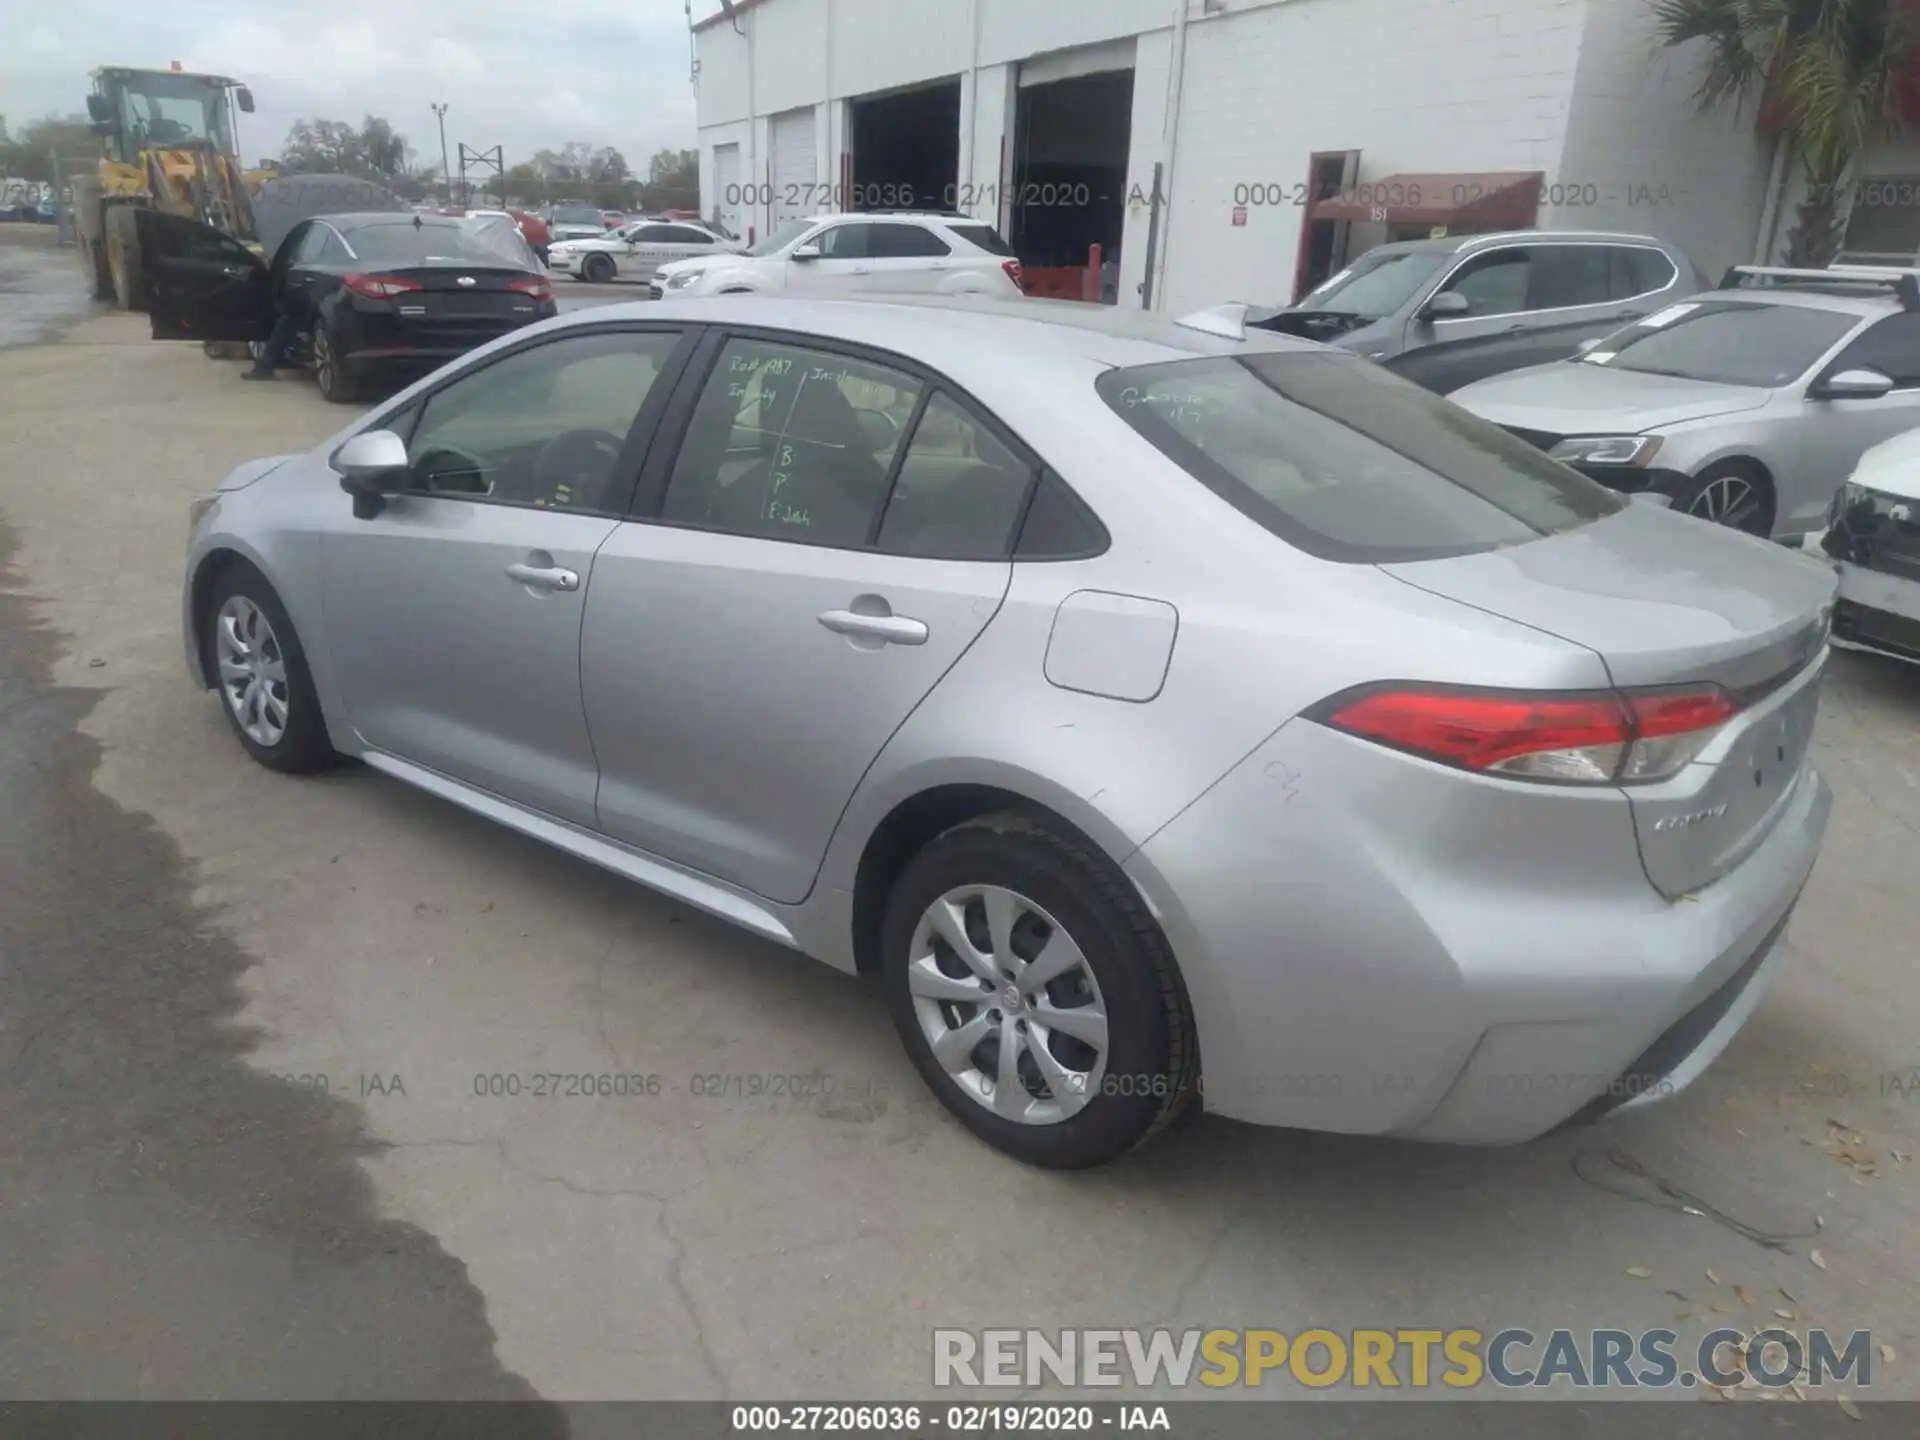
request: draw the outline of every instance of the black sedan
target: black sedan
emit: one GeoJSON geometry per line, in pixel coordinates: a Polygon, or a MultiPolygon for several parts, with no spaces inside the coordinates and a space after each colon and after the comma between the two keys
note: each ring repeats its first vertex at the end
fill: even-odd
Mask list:
{"type": "Polygon", "coordinates": [[[558,313],[550,281],[514,225],[485,219],[382,212],[313,216],[293,227],[268,263],[232,236],[184,218],[144,209],[135,211],[152,333],[157,339],[264,342],[282,308],[299,319],[320,390],[329,401],[352,402],[375,380],[409,380],[507,332],[558,313]]]}

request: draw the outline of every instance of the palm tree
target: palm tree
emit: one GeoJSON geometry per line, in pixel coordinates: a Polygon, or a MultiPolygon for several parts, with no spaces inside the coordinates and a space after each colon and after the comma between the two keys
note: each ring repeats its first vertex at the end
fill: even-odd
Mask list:
{"type": "Polygon", "coordinates": [[[1868,150],[1901,130],[1902,91],[1920,58],[1920,6],[1913,0],[1651,0],[1662,45],[1672,48],[1698,39],[1707,42],[1707,62],[1696,96],[1702,110],[1756,96],[1763,113],[1778,120],[1782,142],[1803,171],[1807,189],[1787,241],[1789,265],[1824,267],[1839,249],[1844,233],[1846,192],[1868,150]]]}

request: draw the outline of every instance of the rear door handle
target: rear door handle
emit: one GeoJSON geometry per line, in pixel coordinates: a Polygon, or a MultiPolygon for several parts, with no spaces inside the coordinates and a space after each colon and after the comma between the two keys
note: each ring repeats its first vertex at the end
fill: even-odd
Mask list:
{"type": "Polygon", "coordinates": [[[889,615],[867,615],[845,610],[830,610],[819,615],[818,620],[825,628],[843,635],[875,638],[895,644],[920,645],[927,641],[929,633],[926,623],[908,617],[889,615]]]}
{"type": "Polygon", "coordinates": [[[579,589],[580,577],[576,571],[562,567],[540,567],[517,562],[507,566],[505,572],[508,577],[522,584],[539,589],[568,592],[579,589]]]}

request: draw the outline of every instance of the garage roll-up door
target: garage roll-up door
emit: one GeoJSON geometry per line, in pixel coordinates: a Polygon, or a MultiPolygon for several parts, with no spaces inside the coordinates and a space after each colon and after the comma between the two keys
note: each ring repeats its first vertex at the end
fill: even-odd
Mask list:
{"type": "Polygon", "coordinates": [[[721,223],[735,238],[744,239],[746,234],[745,206],[743,202],[740,151],[738,143],[715,146],[713,164],[714,194],[706,198],[705,216],[710,217],[717,215],[721,223]]]}
{"type": "Polygon", "coordinates": [[[772,224],[776,230],[789,219],[811,215],[821,208],[816,202],[821,195],[816,160],[814,107],[807,107],[771,117],[771,136],[772,224]]]}

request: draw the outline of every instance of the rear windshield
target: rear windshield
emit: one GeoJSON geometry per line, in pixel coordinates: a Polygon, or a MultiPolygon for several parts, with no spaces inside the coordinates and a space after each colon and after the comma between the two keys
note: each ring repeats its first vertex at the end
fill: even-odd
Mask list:
{"type": "Polygon", "coordinates": [[[1016,253],[992,226],[984,224],[968,224],[948,223],[947,228],[955,235],[994,255],[1011,257],[1016,253]]]}
{"type": "Polygon", "coordinates": [[[510,220],[475,219],[464,223],[413,226],[411,222],[371,225],[345,232],[345,238],[359,259],[380,264],[523,264],[524,241],[510,220]]]}
{"type": "Polygon", "coordinates": [[[1203,484],[1270,531],[1306,552],[1331,560],[1380,564],[1466,554],[1517,544],[1575,528],[1616,512],[1629,502],[1497,427],[1363,359],[1317,351],[1189,360],[1107,371],[1096,384],[1103,399],[1139,434],[1203,484]]]}

